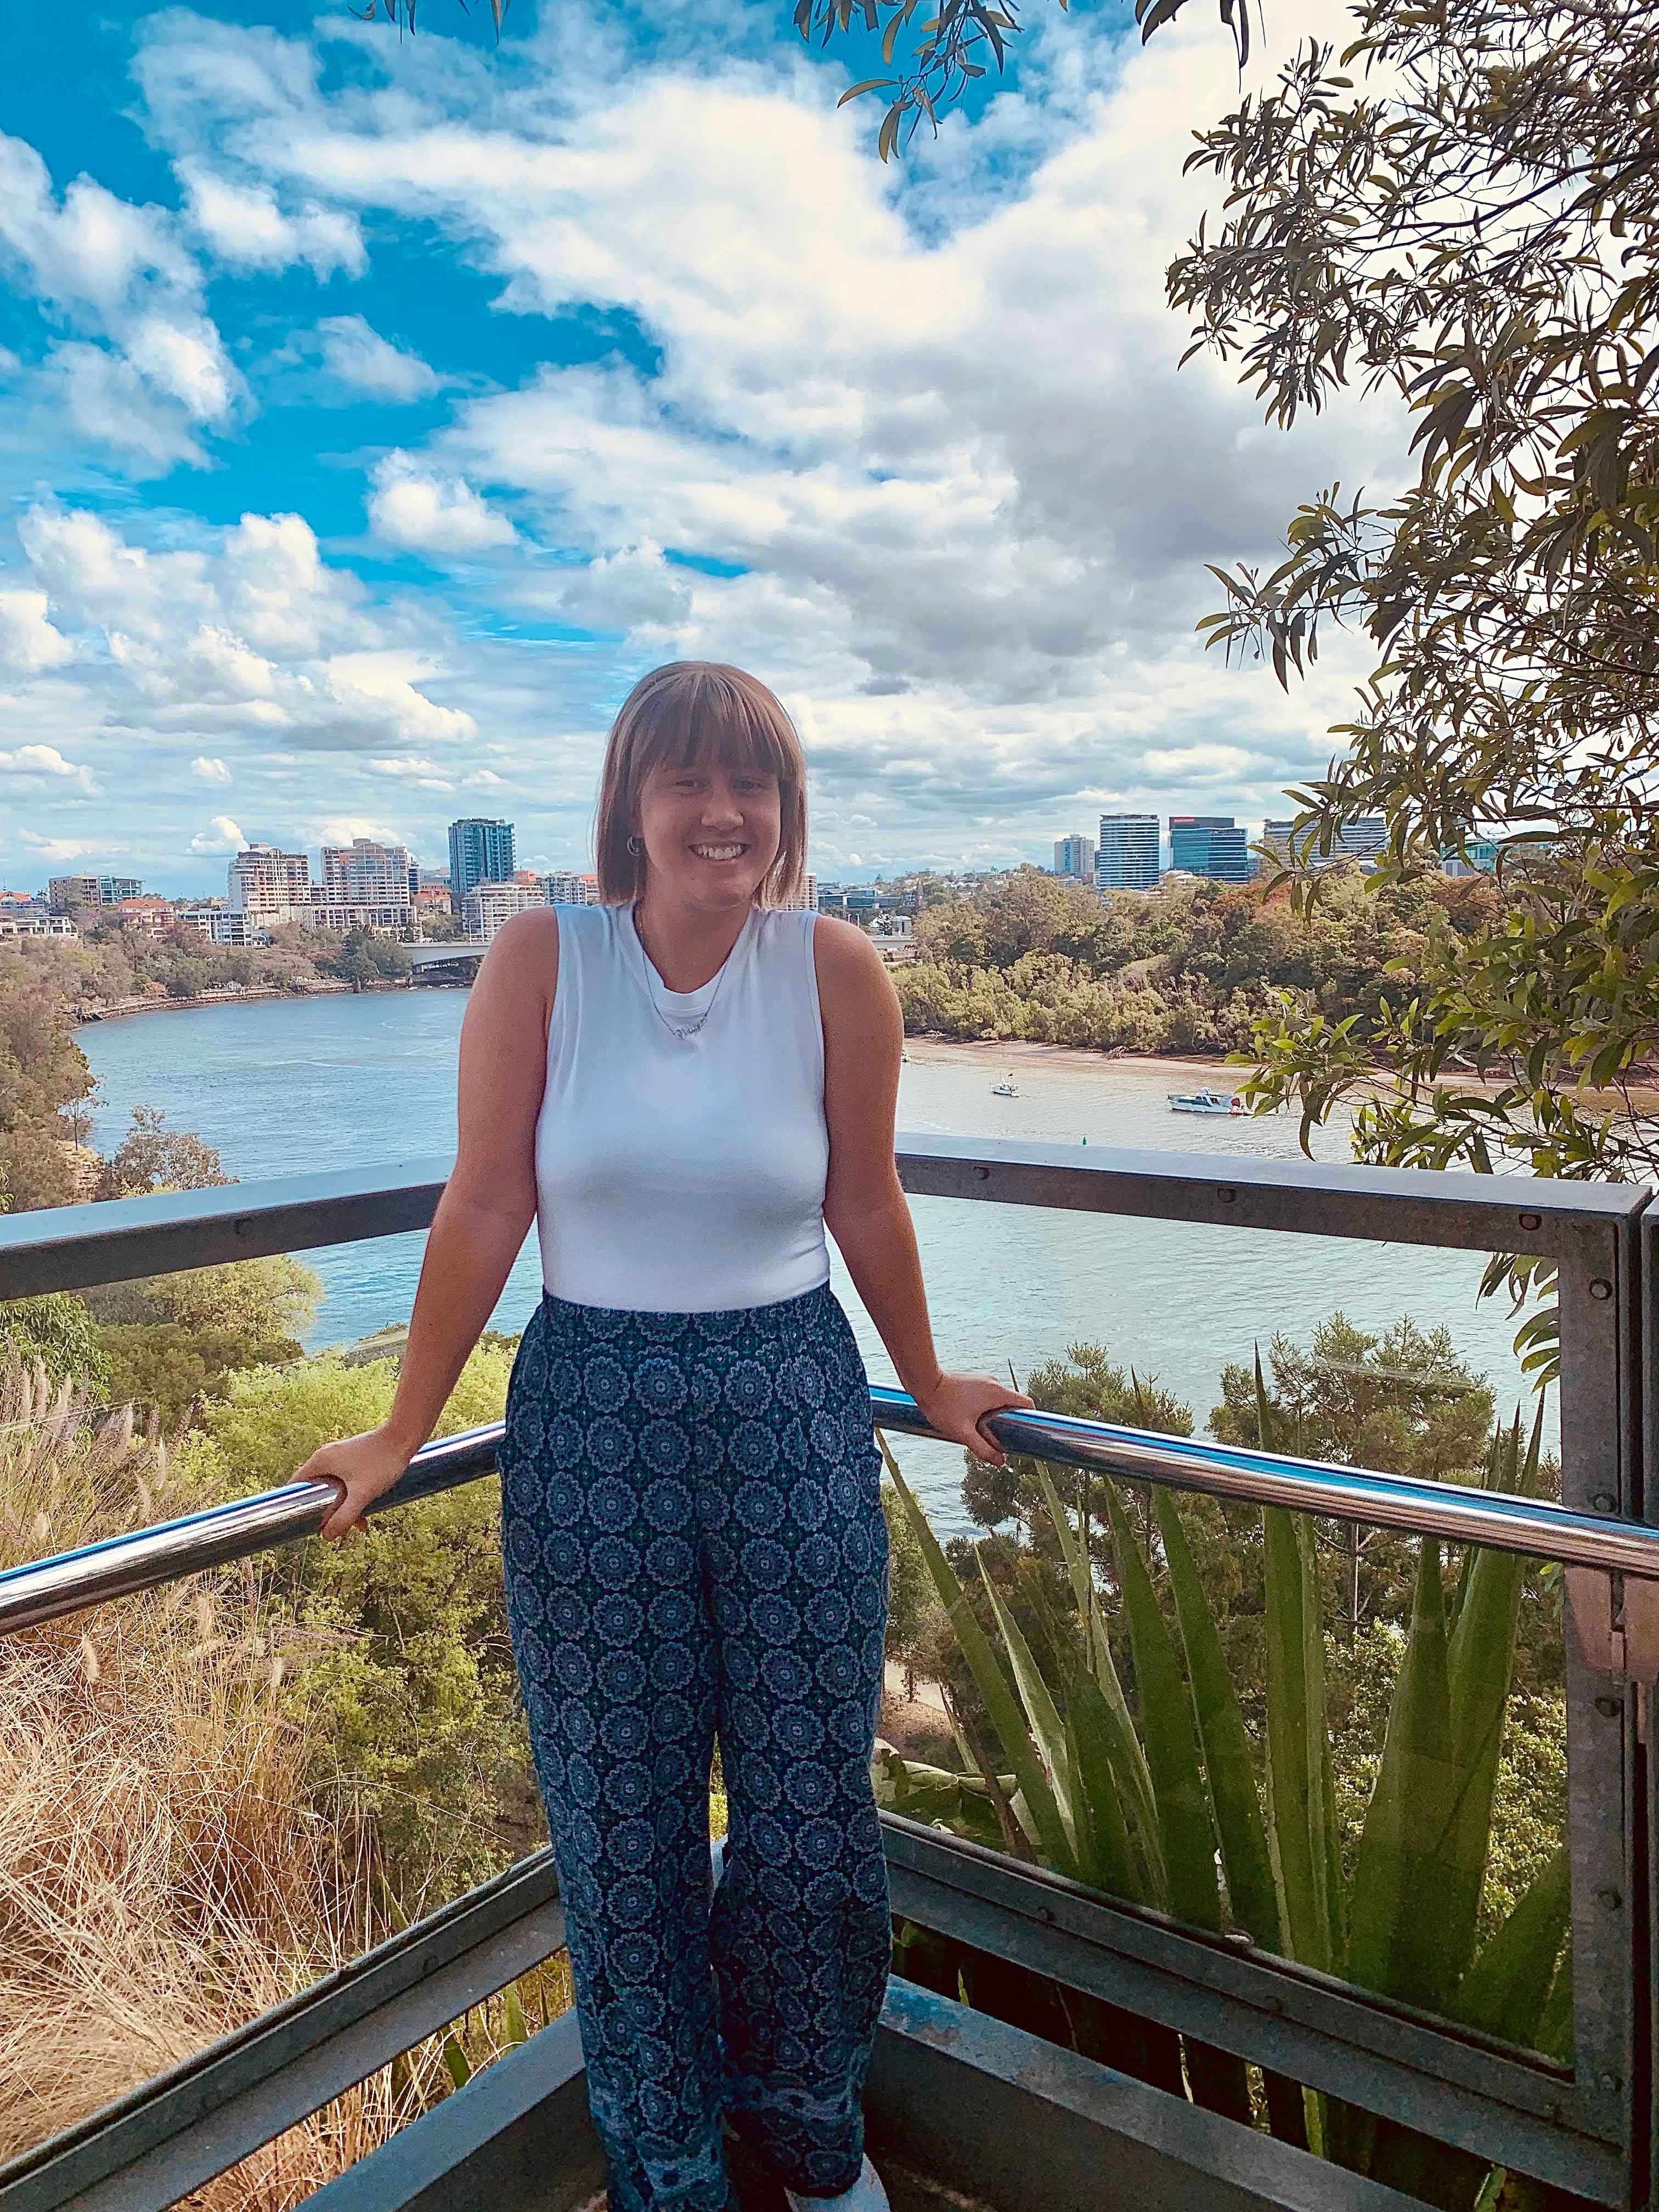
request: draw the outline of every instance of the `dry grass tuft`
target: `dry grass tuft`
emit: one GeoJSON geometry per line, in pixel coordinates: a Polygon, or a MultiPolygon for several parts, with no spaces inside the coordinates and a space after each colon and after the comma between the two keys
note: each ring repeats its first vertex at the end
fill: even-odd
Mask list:
{"type": "MultiPolygon", "coordinates": [[[[304,1780],[313,1751],[304,1702],[283,1696],[284,1634],[248,1567],[210,1574],[0,1641],[0,2159],[14,2155],[252,2019],[385,1936],[372,1836],[325,1822],[307,1807],[304,1780]]],[[[84,1398],[15,1368],[0,1375],[0,1565],[111,1534],[190,1504],[170,1494],[168,1449],[158,1436],[135,1433],[130,1413],[96,1419],[84,1398]]],[[[475,2068],[523,2031],[518,1997],[471,2014],[459,2037],[434,2038],[186,2201],[202,2212],[283,2212],[446,2092],[458,2074],[452,2045],[475,2068]]]]}

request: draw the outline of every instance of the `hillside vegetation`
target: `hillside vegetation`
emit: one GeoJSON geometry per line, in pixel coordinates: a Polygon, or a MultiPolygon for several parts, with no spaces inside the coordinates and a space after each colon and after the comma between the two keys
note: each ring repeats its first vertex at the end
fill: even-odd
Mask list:
{"type": "Polygon", "coordinates": [[[1104,896],[1028,866],[924,911],[915,923],[916,960],[894,971],[908,1031],[960,1039],[1024,1039],[1119,1053],[1222,1054],[1249,1048],[1253,1023],[1285,993],[1294,1007],[1335,1020],[1357,1014],[1362,1037],[1378,1022],[1382,1000],[1407,997],[1429,945],[1448,933],[1466,935],[1494,911],[1495,894],[1484,879],[1431,878],[1381,892],[1369,891],[1357,868],[1334,870],[1309,918],[1295,915],[1286,897],[1253,884],[1235,889],[1192,882],[1104,896]]]}

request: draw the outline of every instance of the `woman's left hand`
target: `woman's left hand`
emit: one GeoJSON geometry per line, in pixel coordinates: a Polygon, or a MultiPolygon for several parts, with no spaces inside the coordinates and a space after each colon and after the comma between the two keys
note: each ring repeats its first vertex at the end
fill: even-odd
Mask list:
{"type": "Polygon", "coordinates": [[[1029,1395],[1001,1385],[990,1376],[944,1372],[927,1393],[915,1392],[917,1401],[931,1428],[942,1437],[962,1443],[983,1462],[1000,1468],[1006,1463],[1002,1448],[981,1431],[978,1424],[988,1414],[1009,1408],[1030,1409],[1034,1402],[1029,1395]]]}

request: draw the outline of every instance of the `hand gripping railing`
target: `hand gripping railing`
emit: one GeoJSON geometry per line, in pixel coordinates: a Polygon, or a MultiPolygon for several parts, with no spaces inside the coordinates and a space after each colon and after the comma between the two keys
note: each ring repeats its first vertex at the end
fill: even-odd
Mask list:
{"type": "MultiPolygon", "coordinates": [[[[1012,1410],[988,1417],[985,1428],[1006,1449],[1058,1464],[1261,1505],[1292,1508],[1330,1518],[1485,1546],[1562,1565],[1571,1578],[1577,1617],[1599,1618],[1584,1601],[1607,1590],[1608,1632],[1619,1633],[1620,1595],[1603,1577],[1624,1577],[1622,1626],[1627,1637],[1647,1643],[1650,1616],[1659,1621],[1659,1528],[1582,1514],[1509,1493],[1425,1481],[1038,1411],[1012,1410]]],[[[340,1492],[329,1480],[296,1482],[0,1573],[0,1634],[17,1631],[316,1533],[340,1492]]],[[[369,1509],[375,1514],[457,1486],[492,1471],[503,1425],[494,1424],[443,1438],[422,1449],[404,1476],[369,1509]]],[[[899,1389],[871,1388],[872,1419],[878,1427],[933,1437],[915,1399],[899,1389]]],[[[1632,1674],[1651,1680],[1635,1651],[1618,1652],[1632,1674]]]]}

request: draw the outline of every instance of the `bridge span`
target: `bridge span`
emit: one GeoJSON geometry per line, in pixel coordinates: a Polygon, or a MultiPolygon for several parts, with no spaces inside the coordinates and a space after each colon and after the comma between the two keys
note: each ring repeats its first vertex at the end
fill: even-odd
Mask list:
{"type": "Polygon", "coordinates": [[[424,969],[465,963],[476,963],[488,949],[487,940],[462,939],[447,942],[440,941],[407,945],[412,967],[416,973],[424,969]]]}

